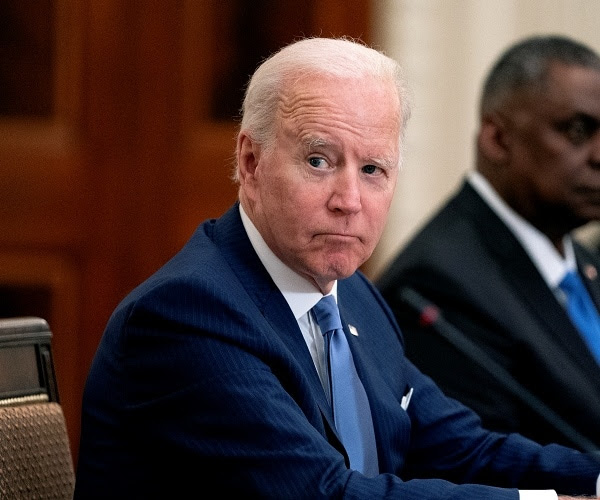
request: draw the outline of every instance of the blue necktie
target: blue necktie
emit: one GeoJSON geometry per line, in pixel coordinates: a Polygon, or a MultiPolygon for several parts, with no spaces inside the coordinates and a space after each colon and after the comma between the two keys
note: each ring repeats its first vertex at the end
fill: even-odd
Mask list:
{"type": "Polygon", "coordinates": [[[600,318],[598,311],[578,273],[574,271],[570,271],[565,276],[561,282],[560,287],[565,293],[567,297],[567,310],[573,322],[581,333],[595,358],[600,364],[600,318]]]}
{"type": "Polygon", "coordinates": [[[364,387],[358,376],[347,339],[343,331],[338,308],[334,297],[329,295],[322,298],[313,309],[316,320],[325,338],[326,353],[328,350],[328,370],[332,396],[335,425],[341,440],[349,456],[351,468],[371,477],[379,473],[374,431],[369,403],[364,387]]]}

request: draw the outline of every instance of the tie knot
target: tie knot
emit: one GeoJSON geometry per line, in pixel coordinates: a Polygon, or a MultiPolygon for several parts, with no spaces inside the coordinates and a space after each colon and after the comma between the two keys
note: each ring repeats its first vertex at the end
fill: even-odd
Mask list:
{"type": "Polygon", "coordinates": [[[342,326],[338,308],[335,299],[332,295],[329,295],[324,297],[313,307],[314,315],[323,335],[331,331],[342,328],[342,326]]]}

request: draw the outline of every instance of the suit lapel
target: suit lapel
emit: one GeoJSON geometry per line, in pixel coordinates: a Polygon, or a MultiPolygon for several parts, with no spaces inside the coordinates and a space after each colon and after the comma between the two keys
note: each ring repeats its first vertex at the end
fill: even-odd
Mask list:
{"type": "Polygon", "coordinates": [[[243,226],[239,212],[238,202],[218,221],[219,227],[215,241],[252,301],[257,307],[276,337],[280,339],[288,351],[288,356],[300,366],[315,399],[329,425],[334,429],[333,415],[312,359],[301,331],[293,314],[287,303],[261,262],[253,248],[243,226]]]}
{"type": "MultiPolygon", "coordinates": [[[[478,195],[471,186],[465,183],[460,196],[463,209],[467,211],[480,234],[481,241],[487,246],[489,252],[497,255],[499,269],[510,289],[510,293],[519,296],[537,318],[542,327],[540,331],[548,332],[554,340],[578,363],[585,359],[586,363],[595,362],[585,343],[554,295],[522,246],[512,233],[501,220],[478,195]]],[[[596,299],[600,302],[600,291],[596,285],[595,289],[596,299]]]]}

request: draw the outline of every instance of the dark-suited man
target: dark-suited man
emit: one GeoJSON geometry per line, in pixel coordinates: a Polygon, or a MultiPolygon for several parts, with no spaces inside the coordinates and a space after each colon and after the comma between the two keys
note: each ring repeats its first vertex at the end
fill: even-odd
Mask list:
{"type": "Polygon", "coordinates": [[[236,151],[240,201],[219,219],[203,222],[181,252],[121,302],[108,324],[86,383],[76,489],[76,498],[196,498],[208,494],[226,497],[293,499],[298,498],[519,499],[521,489],[553,488],[569,494],[594,494],[600,470],[598,458],[556,445],[543,447],[520,436],[495,434],[481,428],[476,414],[446,396],[404,357],[403,343],[393,315],[372,284],[357,269],[370,256],[382,232],[398,176],[402,133],[410,111],[398,64],[378,52],[351,41],[316,38],[299,41],[281,50],[259,67],[247,87],[236,151]],[[315,312],[324,299],[330,307],[315,312]]]}
{"type": "Polygon", "coordinates": [[[388,269],[384,270],[377,284],[394,311],[404,334],[408,357],[427,374],[431,375],[445,392],[477,410],[488,428],[501,431],[516,431],[541,442],[559,442],[583,449],[600,448],[600,333],[597,327],[588,340],[569,317],[567,297],[559,285],[568,271],[577,271],[586,286],[592,317],[584,321],[584,327],[596,324],[600,301],[599,260],[571,237],[572,230],[600,217],[600,59],[591,49],[565,37],[541,36],[523,40],[508,49],[491,68],[481,95],[476,170],[469,173],[460,189],[403,248],[388,269]],[[406,294],[407,287],[437,306],[448,323],[492,360],[493,364],[446,337],[448,333],[417,320],[406,294]],[[492,365],[500,367],[500,376],[487,370],[492,365]]]}

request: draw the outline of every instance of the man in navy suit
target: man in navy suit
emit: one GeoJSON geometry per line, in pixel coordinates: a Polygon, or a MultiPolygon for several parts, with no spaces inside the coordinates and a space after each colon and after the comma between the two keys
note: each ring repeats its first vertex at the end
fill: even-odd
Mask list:
{"type": "Polygon", "coordinates": [[[399,253],[376,283],[394,311],[404,335],[408,357],[449,395],[475,409],[488,429],[504,432],[518,432],[541,443],[557,442],[582,449],[600,449],[600,349],[594,354],[593,346],[600,346],[600,331],[588,339],[569,317],[566,297],[559,284],[568,271],[577,271],[596,307],[590,306],[597,323],[600,300],[599,258],[572,238],[571,231],[593,220],[600,220],[600,57],[588,47],[563,36],[536,36],[519,41],[504,52],[489,72],[481,97],[476,170],[469,172],[459,189],[399,253]],[[458,335],[449,341],[448,332],[418,320],[407,297],[407,288],[416,292],[436,306],[458,335]],[[475,344],[478,350],[468,348],[469,343],[475,344]]]}
{"type": "Polygon", "coordinates": [[[557,445],[541,446],[521,436],[492,433],[483,429],[475,413],[445,395],[404,356],[403,340],[392,313],[372,284],[357,270],[371,254],[381,234],[397,180],[404,127],[410,113],[407,93],[397,63],[380,53],[350,40],[315,38],[294,42],[259,66],[247,87],[236,151],[239,200],[221,219],[205,221],[179,253],[123,300],[108,323],[86,382],[75,498],[197,498],[205,496],[290,499],[300,498],[517,499],[534,494],[556,499],[554,491],[524,491],[554,489],[563,494],[595,494],[600,468],[598,458],[557,445]],[[345,447],[331,407],[324,338],[312,309],[325,296],[332,296],[340,310],[344,340],[369,400],[360,408],[375,435],[376,474],[364,474],[351,465],[351,446],[345,447]]]}

